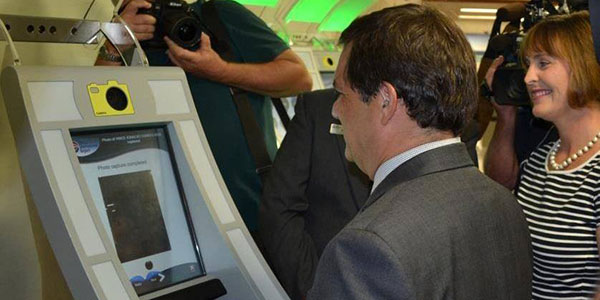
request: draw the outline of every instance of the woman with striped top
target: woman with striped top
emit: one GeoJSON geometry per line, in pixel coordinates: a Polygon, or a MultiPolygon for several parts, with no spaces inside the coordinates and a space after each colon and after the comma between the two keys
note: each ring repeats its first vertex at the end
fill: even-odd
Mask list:
{"type": "MultiPolygon", "coordinates": [[[[552,122],[558,131],[560,140],[539,146],[522,165],[518,184],[515,189],[516,196],[524,211],[529,226],[533,248],[533,299],[600,299],[598,280],[600,276],[600,263],[598,250],[600,215],[600,107],[600,69],[594,52],[589,15],[586,11],[574,14],[549,17],[537,24],[529,31],[522,44],[521,57],[527,69],[525,80],[533,106],[532,111],[535,116],[552,122]]],[[[511,119],[514,109],[496,105],[498,118],[511,119]]],[[[499,59],[490,67],[492,73],[503,59],[499,59]]]]}

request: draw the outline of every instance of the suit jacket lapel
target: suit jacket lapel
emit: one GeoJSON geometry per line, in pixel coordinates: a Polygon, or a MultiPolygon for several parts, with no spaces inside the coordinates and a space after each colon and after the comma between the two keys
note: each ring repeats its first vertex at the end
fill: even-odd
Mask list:
{"type": "Polygon", "coordinates": [[[473,166],[473,162],[469,156],[463,143],[457,143],[434,149],[420,154],[404,163],[393,171],[380,183],[367,200],[361,211],[365,209],[382,196],[393,187],[401,183],[429,174],[452,169],[468,167],[473,166]]]}

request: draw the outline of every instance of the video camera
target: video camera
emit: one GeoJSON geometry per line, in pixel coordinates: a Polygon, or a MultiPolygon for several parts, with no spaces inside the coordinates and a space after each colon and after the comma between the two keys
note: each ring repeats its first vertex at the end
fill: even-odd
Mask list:
{"type": "Polygon", "coordinates": [[[198,47],[202,32],[209,33],[208,29],[201,21],[189,5],[184,0],[153,0],[151,8],[138,10],[138,14],[149,14],[157,19],[156,28],[153,38],[141,43],[142,47],[157,48],[167,48],[163,38],[166,35],[178,45],[187,49],[193,49],[198,47]]]}
{"type": "Polygon", "coordinates": [[[503,65],[496,70],[492,83],[492,88],[495,102],[501,105],[512,105],[521,106],[530,105],[530,101],[524,80],[525,76],[525,72],[519,60],[519,49],[525,33],[534,25],[541,20],[551,15],[564,14],[576,11],[589,9],[587,0],[568,1],[564,0],[558,1],[558,9],[554,7],[552,1],[542,0],[532,0],[526,4],[508,5],[499,9],[492,30],[490,39],[484,57],[493,59],[501,55],[505,58],[503,65]],[[509,25],[515,30],[500,34],[500,29],[502,22],[509,22],[509,25]]]}

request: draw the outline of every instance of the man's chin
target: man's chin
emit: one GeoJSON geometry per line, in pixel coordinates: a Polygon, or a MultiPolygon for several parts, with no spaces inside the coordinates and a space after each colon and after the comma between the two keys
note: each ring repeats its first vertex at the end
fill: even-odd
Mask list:
{"type": "Polygon", "coordinates": [[[354,162],[354,160],[350,150],[346,146],[345,153],[345,158],[350,162],[354,162]]]}
{"type": "Polygon", "coordinates": [[[373,180],[373,174],[371,174],[367,173],[366,169],[364,168],[365,166],[359,162],[356,161],[353,156],[351,152],[346,147],[345,154],[345,158],[350,162],[356,164],[357,167],[364,173],[372,180],[373,180]]]}

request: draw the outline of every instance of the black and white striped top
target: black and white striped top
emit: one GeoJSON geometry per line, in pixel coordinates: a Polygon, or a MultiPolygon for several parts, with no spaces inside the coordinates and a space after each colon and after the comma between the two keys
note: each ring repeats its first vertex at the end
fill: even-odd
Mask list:
{"type": "Polygon", "coordinates": [[[588,299],[593,297],[600,274],[600,265],[596,235],[596,230],[600,217],[600,152],[577,169],[564,171],[547,170],[547,157],[555,142],[551,142],[535,150],[524,164],[519,185],[516,191],[517,198],[523,209],[528,223],[533,245],[533,299],[588,299]]]}

